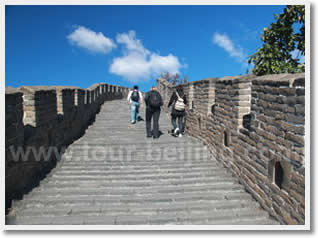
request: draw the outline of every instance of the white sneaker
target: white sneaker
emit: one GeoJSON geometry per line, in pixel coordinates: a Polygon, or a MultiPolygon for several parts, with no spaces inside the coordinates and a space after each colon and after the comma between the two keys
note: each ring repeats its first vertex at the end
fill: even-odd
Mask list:
{"type": "Polygon", "coordinates": [[[174,130],[174,134],[177,135],[179,131],[179,128],[177,128],[174,130]]]}
{"type": "Polygon", "coordinates": [[[178,137],[181,138],[182,136],[181,132],[178,137]]]}

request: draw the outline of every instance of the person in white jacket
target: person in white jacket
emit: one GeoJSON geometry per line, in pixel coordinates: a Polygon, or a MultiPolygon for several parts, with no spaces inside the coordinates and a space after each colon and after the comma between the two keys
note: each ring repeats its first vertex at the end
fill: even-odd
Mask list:
{"type": "Polygon", "coordinates": [[[138,90],[138,86],[135,85],[131,91],[128,94],[127,100],[131,106],[131,123],[134,124],[135,124],[137,120],[142,120],[142,119],[139,114],[139,109],[142,104],[143,106],[143,98],[142,93],[138,90]]]}

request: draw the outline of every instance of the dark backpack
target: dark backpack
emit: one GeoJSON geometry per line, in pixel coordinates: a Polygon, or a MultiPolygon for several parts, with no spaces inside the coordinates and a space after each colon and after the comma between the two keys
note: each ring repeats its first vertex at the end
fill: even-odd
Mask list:
{"type": "Polygon", "coordinates": [[[135,90],[132,92],[131,99],[132,101],[139,102],[139,91],[135,90]]]}
{"type": "Polygon", "coordinates": [[[150,92],[149,99],[149,105],[153,108],[159,108],[161,105],[161,97],[159,93],[155,91],[151,91],[153,92],[150,92]]]}

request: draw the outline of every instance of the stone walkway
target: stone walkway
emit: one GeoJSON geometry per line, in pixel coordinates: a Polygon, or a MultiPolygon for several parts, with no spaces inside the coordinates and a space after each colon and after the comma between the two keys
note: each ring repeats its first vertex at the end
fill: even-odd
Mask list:
{"type": "Polygon", "coordinates": [[[171,126],[166,115],[161,115],[160,126],[163,135],[157,140],[145,137],[145,122],[141,121],[134,125],[130,124],[129,116],[130,112],[126,101],[111,101],[105,103],[96,117],[95,123],[89,127],[84,136],[71,145],[56,168],[41,182],[40,186],[34,189],[21,200],[13,203],[13,215],[7,218],[7,224],[33,224],[37,225],[52,224],[70,225],[75,224],[98,224],[103,225],[126,224],[192,224],[198,225],[209,224],[226,225],[233,224],[244,225],[280,224],[269,216],[234,177],[213,158],[209,154],[205,146],[195,139],[187,136],[176,138],[167,133],[171,126]]]}

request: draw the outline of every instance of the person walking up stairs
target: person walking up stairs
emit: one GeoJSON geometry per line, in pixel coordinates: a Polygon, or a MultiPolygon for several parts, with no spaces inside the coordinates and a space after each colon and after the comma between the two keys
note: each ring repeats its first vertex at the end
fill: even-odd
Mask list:
{"type": "Polygon", "coordinates": [[[159,120],[161,108],[159,108],[163,105],[163,101],[162,98],[160,94],[155,87],[152,87],[150,91],[146,94],[145,98],[146,108],[146,128],[147,136],[148,138],[152,137],[155,139],[159,138],[160,134],[159,127],[159,120]],[[151,130],[151,121],[153,117],[153,130],[151,130]]]}
{"type": "Polygon", "coordinates": [[[135,124],[137,120],[142,120],[139,114],[139,109],[141,105],[142,107],[143,101],[143,97],[141,93],[138,89],[138,86],[136,85],[132,88],[134,89],[130,91],[128,95],[127,100],[131,106],[131,123],[134,124],[135,124]]]}

